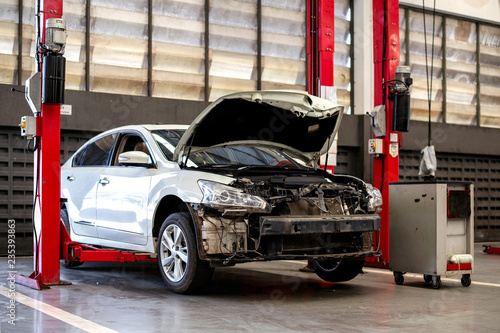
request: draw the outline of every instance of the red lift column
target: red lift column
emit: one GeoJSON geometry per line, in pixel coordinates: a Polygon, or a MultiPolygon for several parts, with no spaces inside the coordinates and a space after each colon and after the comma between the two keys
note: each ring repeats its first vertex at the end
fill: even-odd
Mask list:
{"type": "MultiPolygon", "coordinates": [[[[334,48],[335,44],[334,31],[334,0],[309,0],[307,3],[307,11],[308,15],[307,28],[308,37],[307,42],[308,64],[308,93],[317,96],[325,98],[327,96],[322,96],[322,92],[334,87],[334,48]]],[[[327,170],[333,173],[333,166],[327,166],[327,170]]]]}
{"type": "MultiPolygon", "coordinates": [[[[37,289],[41,289],[48,285],[60,284],[60,192],[60,104],[49,104],[42,101],[41,113],[37,122],[39,140],[39,160],[37,160],[38,153],[35,151],[35,182],[37,174],[36,168],[39,167],[38,188],[38,194],[35,199],[35,223],[39,240],[37,249],[35,237],[34,256],[34,272],[27,278],[20,275],[16,276],[16,282],[37,289]]],[[[41,43],[45,45],[45,32],[46,20],[50,18],[62,18],[63,10],[63,0],[42,0],[40,31],[41,31],[41,43]]],[[[42,67],[42,82],[45,74],[42,67]]]]}
{"type": "Polygon", "coordinates": [[[395,78],[396,68],[399,63],[399,0],[373,0],[374,68],[374,105],[386,105],[386,134],[383,140],[384,153],[374,160],[374,186],[381,190],[383,198],[383,204],[381,213],[380,246],[383,255],[371,262],[371,266],[387,267],[389,259],[389,182],[399,182],[399,146],[401,139],[400,134],[392,130],[393,118],[393,101],[389,99],[388,86],[384,83],[395,78]]]}
{"type": "Polygon", "coordinates": [[[333,87],[334,81],[334,47],[335,43],[334,36],[334,0],[310,0],[307,7],[308,15],[307,29],[309,37],[307,40],[308,45],[308,92],[313,95],[321,97],[321,86],[326,87],[333,87]]]}

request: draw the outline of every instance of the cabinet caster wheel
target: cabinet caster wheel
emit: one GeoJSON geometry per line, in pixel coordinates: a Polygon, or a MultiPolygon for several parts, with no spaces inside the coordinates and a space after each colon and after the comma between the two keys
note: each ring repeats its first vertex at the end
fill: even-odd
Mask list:
{"type": "Polygon", "coordinates": [[[432,275],[429,275],[425,274],[424,273],[423,278],[426,283],[428,283],[432,282],[432,275]]]}
{"type": "Polygon", "coordinates": [[[395,272],[393,273],[394,275],[394,279],[396,284],[398,285],[402,285],[404,281],[404,277],[402,272],[395,272]]]}
{"type": "Polygon", "coordinates": [[[435,289],[440,289],[440,288],[442,284],[441,285],[441,280],[440,276],[435,275],[433,276],[432,277],[432,287],[435,289]]]}
{"type": "Polygon", "coordinates": [[[463,274],[461,279],[461,283],[463,287],[469,287],[471,284],[471,279],[470,274],[463,274]]]}

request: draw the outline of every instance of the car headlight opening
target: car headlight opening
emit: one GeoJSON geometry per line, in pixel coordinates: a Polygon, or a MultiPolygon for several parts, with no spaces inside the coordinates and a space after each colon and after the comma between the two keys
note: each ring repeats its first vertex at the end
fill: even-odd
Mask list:
{"type": "Polygon", "coordinates": [[[249,212],[270,212],[272,207],[263,199],[257,196],[251,195],[246,193],[241,189],[215,182],[204,180],[199,180],[198,184],[203,194],[203,198],[201,203],[209,207],[220,209],[245,209],[249,212]]]}

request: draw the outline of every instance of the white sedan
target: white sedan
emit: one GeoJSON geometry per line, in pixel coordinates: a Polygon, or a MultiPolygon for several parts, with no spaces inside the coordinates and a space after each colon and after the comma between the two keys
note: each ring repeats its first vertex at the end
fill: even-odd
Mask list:
{"type": "MultiPolygon", "coordinates": [[[[338,282],[353,279],[361,270],[365,257],[380,254],[374,249],[372,236],[380,227],[380,217],[376,214],[382,205],[380,191],[352,176],[330,174],[318,167],[318,157],[327,152],[341,122],[343,107],[302,92],[288,91],[255,91],[231,94],[218,99],[199,115],[191,125],[142,125],[121,127],[100,134],[81,147],[62,167],[62,197],[67,199],[61,211],[61,217],[73,241],[89,244],[157,255],[161,273],[168,288],[177,293],[195,292],[209,283],[214,267],[259,260],[312,259],[317,274],[326,281],[338,282]]],[[[69,266],[81,263],[70,262],[69,266]]]]}

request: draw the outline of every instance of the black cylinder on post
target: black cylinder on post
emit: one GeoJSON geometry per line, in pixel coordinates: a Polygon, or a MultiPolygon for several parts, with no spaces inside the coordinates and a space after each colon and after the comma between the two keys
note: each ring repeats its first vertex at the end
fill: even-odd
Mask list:
{"type": "Polygon", "coordinates": [[[43,71],[42,94],[42,103],[47,103],[64,104],[65,78],[65,65],[66,59],[61,55],[47,54],[49,55],[44,56],[43,63],[43,71]]]}
{"type": "Polygon", "coordinates": [[[406,93],[402,94],[396,94],[394,100],[393,128],[393,131],[404,132],[409,132],[410,108],[410,95],[406,93]]]}

